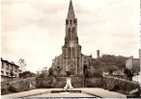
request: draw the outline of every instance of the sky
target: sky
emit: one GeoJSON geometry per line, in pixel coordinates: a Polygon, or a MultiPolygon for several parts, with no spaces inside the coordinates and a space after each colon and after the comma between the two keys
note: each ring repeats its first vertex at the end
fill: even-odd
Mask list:
{"type": "MultiPolygon", "coordinates": [[[[1,18],[2,32],[1,37],[2,57],[10,61],[17,63],[20,58],[24,58],[27,65],[26,69],[34,72],[40,70],[44,67],[50,67],[54,58],[62,53],[61,47],[64,45],[65,29],[65,21],[67,14],[69,4],[69,0],[1,0],[1,18]]],[[[82,53],[86,55],[92,54],[96,58],[96,51],[98,48],[101,52],[101,56],[103,54],[109,54],[139,57],[138,52],[140,44],[139,37],[140,28],[139,24],[140,20],[140,0],[73,0],[73,4],[75,11],[76,16],[78,19],[78,30],[79,42],[82,47],[82,53]]]]}

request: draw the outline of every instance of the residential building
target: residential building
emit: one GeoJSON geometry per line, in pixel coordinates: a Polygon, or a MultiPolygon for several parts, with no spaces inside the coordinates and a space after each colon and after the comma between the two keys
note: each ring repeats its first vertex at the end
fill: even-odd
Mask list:
{"type": "Polygon", "coordinates": [[[19,73],[22,71],[18,68],[20,67],[13,62],[9,62],[8,60],[3,60],[5,59],[1,58],[1,81],[5,81],[8,80],[19,77],[19,73]]]}
{"type": "Polygon", "coordinates": [[[139,53],[140,65],[140,74],[141,72],[141,49],[139,49],[139,53]]]}

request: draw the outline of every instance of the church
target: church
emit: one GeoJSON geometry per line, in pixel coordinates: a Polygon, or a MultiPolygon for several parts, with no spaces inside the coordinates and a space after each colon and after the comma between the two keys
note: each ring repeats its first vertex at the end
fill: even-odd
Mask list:
{"type": "Polygon", "coordinates": [[[73,6],[72,0],[70,0],[68,11],[68,12],[65,24],[66,25],[65,28],[65,42],[62,48],[62,54],[58,56],[53,59],[52,67],[51,67],[53,70],[53,74],[57,76],[67,76],[69,73],[69,75],[78,76],[83,76],[84,74],[85,67],[86,68],[90,67],[90,66],[94,61],[94,60],[91,55],[89,56],[85,56],[87,55],[82,54],[81,49],[82,48],[80,44],[79,46],[79,41],[77,33],[77,18],[76,18],[73,6]]]}

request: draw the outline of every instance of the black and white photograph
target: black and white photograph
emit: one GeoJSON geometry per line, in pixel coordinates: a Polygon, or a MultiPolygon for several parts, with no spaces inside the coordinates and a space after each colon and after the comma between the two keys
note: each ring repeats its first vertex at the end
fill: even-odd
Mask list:
{"type": "Polygon", "coordinates": [[[1,71],[0,76],[1,86],[1,99],[36,99],[40,98],[47,99],[85,99],[102,98],[123,99],[132,98],[141,99],[141,0],[0,0],[1,11],[0,18],[0,27],[1,31],[0,36],[0,47],[1,71]]]}

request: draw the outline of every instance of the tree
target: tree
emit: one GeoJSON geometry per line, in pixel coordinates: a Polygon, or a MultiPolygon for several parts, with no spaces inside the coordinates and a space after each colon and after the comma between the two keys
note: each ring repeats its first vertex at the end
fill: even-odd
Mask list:
{"type": "Polygon", "coordinates": [[[108,55],[103,55],[102,57],[97,60],[96,61],[94,65],[94,67],[98,69],[101,68],[105,71],[109,72],[110,71],[120,70],[118,69],[122,70],[124,68],[125,68],[126,59],[128,59],[126,57],[122,56],[108,55]]]}
{"type": "Polygon", "coordinates": [[[19,74],[20,79],[21,78],[25,78],[37,76],[35,74],[29,71],[25,71],[25,72],[19,74]]]}
{"type": "Polygon", "coordinates": [[[132,80],[133,74],[133,72],[131,70],[127,69],[125,69],[124,72],[129,80],[132,80]]]}
{"type": "Polygon", "coordinates": [[[49,76],[53,76],[54,74],[53,73],[53,69],[51,68],[49,68],[48,73],[49,76]]]}
{"type": "Polygon", "coordinates": [[[38,77],[41,78],[45,78],[51,76],[56,76],[53,74],[53,70],[54,69],[50,68],[48,70],[43,68],[43,70],[39,73],[38,71],[38,77]]]}
{"type": "Polygon", "coordinates": [[[19,65],[22,72],[26,71],[25,70],[26,64],[25,59],[20,58],[18,62],[19,65]]]}

